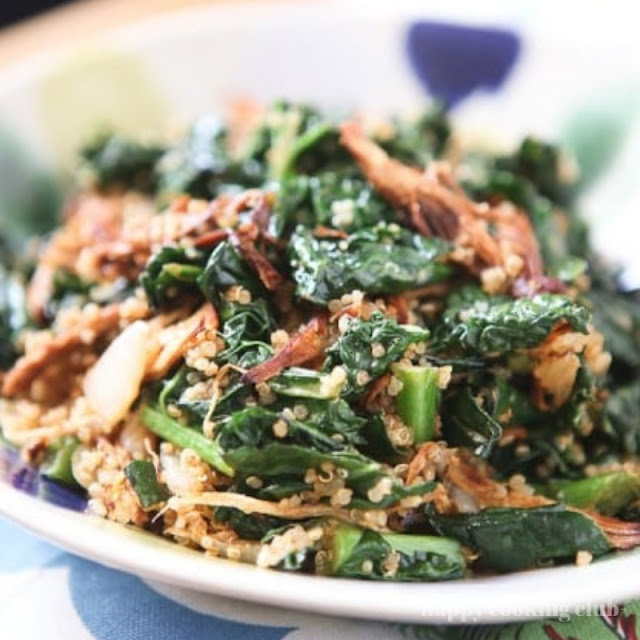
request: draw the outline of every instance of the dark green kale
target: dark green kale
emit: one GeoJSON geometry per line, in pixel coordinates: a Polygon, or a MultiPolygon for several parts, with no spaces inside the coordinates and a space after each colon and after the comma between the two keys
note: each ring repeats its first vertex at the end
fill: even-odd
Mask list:
{"type": "Polygon", "coordinates": [[[125,474],[138,498],[143,509],[148,509],[158,505],[166,501],[171,496],[166,487],[159,482],[154,465],[151,461],[145,460],[134,460],[127,465],[124,470],[125,474]]]}
{"type": "Polygon", "coordinates": [[[229,362],[249,369],[273,354],[269,345],[270,335],[276,328],[275,322],[264,299],[259,299],[254,302],[246,304],[225,301],[220,308],[221,335],[225,343],[225,349],[218,354],[218,361],[225,363],[229,362]],[[247,355],[247,351],[258,352],[247,355]]]}
{"type": "Polygon", "coordinates": [[[282,396],[309,399],[333,399],[338,397],[344,385],[343,381],[337,379],[329,373],[298,367],[290,367],[269,381],[270,389],[282,396]]]}
{"type": "Polygon", "coordinates": [[[11,273],[0,263],[0,370],[5,370],[11,367],[18,355],[14,345],[14,341],[19,331],[27,326],[28,318],[26,309],[24,285],[18,275],[11,273]]]}
{"type": "Polygon", "coordinates": [[[438,260],[450,250],[448,244],[438,239],[428,238],[410,232],[397,226],[383,223],[369,229],[363,229],[342,240],[316,238],[312,231],[301,226],[297,227],[290,240],[289,250],[294,279],[297,285],[297,294],[304,299],[320,304],[324,304],[354,290],[360,290],[372,295],[393,294],[446,280],[453,274],[452,268],[438,260]]]}
{"type": "Polygon", "coordinates": [[[425,535],[383,534],[346,525],[340,525],[334,533],[332,541],[332,574],[342,577],[402,581],[432,581],[447,580],[464,577],[466,563],[459,543],[451,539],[425,535]]]}
{"type": "Polygon", "coordinates": [[[572,184],[562,177],[562,152],[557,146],[529,136],[522,141],[519,147],[513,155],[500,157],[496,162],[497,168],[509,171],[516,175],[527,179],[542,195],[559,204],[564,205],[570,204],[573,196],[572,184]]]}
{"type": "Polygon", "coordinates": [[[207,299],[213,303],[216,307],[220,305],[221,299],[221,294],[234,285],[241,286],[252,294],[253,298],[263,297],[265,290],[255,273],[247,264],[237,249],[233,247],[230,241],[223,241],[214,248],[210,255],[202,273],[197,277],[197,283],[207,299]]]}
{"type": "Polygon", "coordinates": [[[197,424],[201,425],[209,413],[211,401],[210,399],[194,399],[190,397],[187,391],[193,383],[188,381],[195,375],[199,374],[185,364],[175,372],[171,378],[163,380],[161,386],[158,398],[158,404],[160,409],[165,413],[170,405],[177,407],[180,411],[187,424],[197,424]]]}
{"type": "Polygon", "coordinates": [[[611,381],[616,385],[625,384],[640,373],[640,304],[629,296],[617,291],[608,290],[603,288],[593,288],[586,295],[587,302],[593,314],[593,323],[597,330],[603,334],[605,341],[605,348],[613,357],[610,373],[611,381]]]}
{"type": "Polygon", "coordinates": [[[233,469],[226,463],[216,442],[204,436],[201,432],[169,416],[164,408],[153,408],[149,406],[144,406],[141,413],[141,419],[148,428],[162,439],[167,441],[182,449],[189,448],[196,452],[199,457],[215,469],[229,476],[233,476],[233,469]]]}
{"type": "MultiPolygon", "coordinates": [[[[311,573],[315,573],[315,565],[314,561],[316,554],[321,548],[321,539],[314,541],[310,539],[308,545],[294,551],[290,551],[276,564],[272,566],[277,569],[285,571],[311,573]]],[[[302,527],[308,530],[313,528],[320,524],[318,520],[312,519],[304,522],[292,524],[288,522],[277,528],[270,530],[262,539],[262,544],[268,544],[277,536],[284,535],[295,527],[302,527]]]]}
{"type": "Polygon", "coordinates": [[[339,135],[337,127],[322,113],[310,106],[281,100],[274,103],[268,110],[243,151],[243,156],[257,159],[266,164],[268,177],[274,180],[282,180],[294,174],[314,174],[330,165],[340,165],[350,160],[348,153],[339,144],[338,139],[339,135]]]}
{"type": "Polygon", "coordinates": [[[296,419],[291,409],[278,412],[262,407],[257,406],[246,408],[233,414],[218,427],[218,433],[217,442],[223,450],[228,452],[244,447],[260,449],[275,441],[305,447],[320,452],[330,452],[343,449],[344,445],[332,437],[331,424],[313,424],[296,419]],[[274,434],[274,425],[277,421],[281,421],[283,435],[278,439],[274,434]],[[322,429],[323,426],[330,427],[326,431],[322,429]]]}
{"type": "Polygon", "coordinates": [[[473,154],[466,159],[467,177],[463,182],[464,188],[477,200],[494,201],[504,199],[509,200],[527,213],[533,225],[548,274],[570,283],[587,267],[585,260],[590,252],[587,225],[576,215],[571,206],[576,191],[574,185],[560,179],[561,153],[556,146],[531,138],[526,138],[513,155],[495,157],[486,155],[473,154]]]}
{"type": "Polygon", "coordinates": [[[635,381],[618,389],[610,395],[606,403],[604,416],[606,430],[614,439],[621,451],[626,454],[637,455],[640,451],[640,381],[635,381]]]}
{"type": "Polygon", "coordinates": [[[419,444],[432,439],[435,435],[436,423],[440,401],[439,379],[440,375],[438,369],[430,366],[417,366],[397,363],[392,366],[394,376],[402,383],[402,387],[396,398],[396,411],[405,424],[412,430],[414,443],[419,444]]]}
{"type": "Polygon", "coordinates": [[[165,150],[161,145],[140,143],[109,132],[103,132],[81,150],[82,161],[80,171],[89,174],[90,180],[101,189],[108,189],[114,187],[125,189],[133,189],[147,193],[153,193],[157,185],[157,177],[155,171],[156,163],[165,150]]]}
{"type": "MultiPolygon", "coordinates": [[[[286,522],[284,519],[255,513],[246,514],[238,509],[231,507],[218,507],[214,509],[215,521],[229,525],[242,539],[249,540],[261,540],[274,530],[282,528],[286,522]]],[[[233,488],[228,491],[233,492],[233,488]]],[[[243,489],[242,493],[247,493],[243,489]]]]}
{"type": "Polygon", "coordinates": [[[501,572],[515,571],[534,567],[552,561],[572,561],[579,550],[588,551],[594,556],[599,556],[610,550],[611,545],[605,534],[590,517],[559,504],[552,505],[526,509],[506,508],[490,508],[475,514],[445,515],[429,514],[429,521],[438,534],[450,537],[478,552],[480,556],[478,562],[479,566],[501,572]]]}
{"type": "Polygon", "coordinates": [[[148,299],[154,307],[163,307],[174,304],[186,295],[199,293],[198,278],[202,275],[207,256],[204,252],[193,249],[188,249],[175,245],[166,245],[153,255],[140,276],[140,283],[144,289],[148,299]]]}
{"type": "Polygon", "coordinates": [[[584,474],[585,456],[592,462],[596,462],[611,449],[613,437],[607,436],[602,427],[602,406],[594,390],[594,375],[582,365],[578,370],[572,391],[565,403],[555,410],[542,411],[533,406],[526,394],[499,378],[496,386],[482,396],[485,410],[503,427],[514,427],[517,433],[525,427],[524,434],[519,434],[512,441],[493,448],[491,452],[490,462],[499,472],[504,479],[515,473],[520,473],[532,480],[539,480],[541,474],[546,477],[552,474],[558,478],[579,478],[584,474]]]}
{"type": "Polygon", "coordinates": [[[484,458],[488,457],[502,434],[502,428],[499,422],[483,408],[472,394],[470,387],[466,386],[449,394],[444,403],[441,415],[443,424],[443,434],[447,442],[456,446],[463,446],[470,449],[477,455],[484,458]]]}
{"type": "Polygon", "coordinates": [[[395,217],[394,211],[388,204],[359,173],[350,170],[341,172],[333,171],[328,171],[309,178],[309,188],[313,213],[313,224],[353,231],[374,226],[382,221],[392,222],[395,217]]]}
{"type": "Polygon", "coordinates": [[[431,489],[434,483],[427,483],[405,488],[382,465],[359,453],[340,438],[331,437],[341,433],[327,421],[323,424],[319,422],[298,420],[290,409],[277,412],[261,407],[250,407],[235,413],[219,425],[216,443],[226,461],[240,477],[258,476],[266,486],[258,494],[265,498],[265,488],[272,496],[282,497],[285,493],[277,490],[280,484],[293,491],[300,491],[300,481],[304,479],[309,469],[319,470],[328,464],[346,471],[345,484],[354,491],[355,496],[351,503],[354,508],[367,507],[386,507],[409,495],[423,494],[431,489]],[[375,487],[380,488],[381,481],[386,487],[373,503],[368,492],[375,487]]]}
{"type": "Polygon", "coordinates": [[[544,412],[536,408],[532,403],[527,385],[524,390],[515,386],[511,381],[502,376],[497,375],[493,377],[489,385],[491,392],[489,397],[483,397],[486,406],[494,419],[502,425],[524,425],[529,426],[549,422],[549,412],[544,412]]]}
{"type": "MultiPolygon", "coordinates": [[[[304,422],[321,432],[331,434],[331,438],[343,445],[350,445],[359,446],[365,442],[362,435],[367,419],[357,415],[347,402],[340,398],[328,399],[300,398],[295,399],[295,407],[297,412],[305,415],[304,422]]],[[[278,398],[272,406],[282,411],[291,406],[291,401],[288,397],[278,398]]]]}
{"type": "Polygon", "coordinates": [[[321,226],[351,231],[373,226],[382,221],[393,221],[396,217],[392,208],[379,196],[354,165],[345,169],[327,170],[311,176],[300,174],[288,177],[279,183],[272,225],[274,235],[281,236],[283,232],[293,230],[297,224],[303,224],[310,227],[321,226]]]}
{"type": "Polygon", "coordinates": [[[442,318],[435,328],[430,346],[434,351],[459,350],[486,355],[491,354],[503,354],[539,345],[557,324],[565,322],[576,331],[586,333],[590,314],[584,306],[575,303],[565,296],[553,294],[540,294],[530,298],[511,299],[503,296],[489,296],[474,286],[467,286],[449,296],[442,318]]]}
{"type": "Polygon", "coordinates": [[[345,369],[347,376],[347,384],[343,392],[344,397],[353,397],[362,393],[371,381],[385,373],[391,364],[402,358],[409,345],[425,342],[429,336],[429,331],[413,325],[400,325],[393,319],[389,318],[377,310],[368,320],[353,318],[337,341],[326,350],[325,370],[329,370],[335,366],[340,365],[345,369]],[[380,352],[375,355],[371,345],[381,345],[380,352]]]}
{"type": "Polygon", "coordinates": [[[184,138],[176,145],[167,151],[159,161],[157,167],[159,190],[168,196],[185,193],[195,197],[208,199],[215,197],[226,190],[236,190],[244,188],[261,186],[265,178],[265,168],[263,162],[253,157],[235,159],[230,157],[227,147],[228,131],[221,126],[217,117],[205,116],[195,122],[184,138]]]}
{"type": "Polygon", "coordinates": [[[394,134],[389,136],[383,134],[373,135],[379,144],[393,157],[405,163],[423,167],[429,162],[443,153],[451,135],[451,127],[448,116],[444,108],[440,104],[435,104],[413,119],[401,118],[394,118],[391,122],[391,130],[394,134]]]}

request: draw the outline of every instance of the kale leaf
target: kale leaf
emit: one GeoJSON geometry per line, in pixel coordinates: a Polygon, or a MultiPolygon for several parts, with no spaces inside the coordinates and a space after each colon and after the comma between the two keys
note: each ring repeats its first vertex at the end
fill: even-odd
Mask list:
{"type": "Polygon", "coordinates": [[[423,535],[383,534],[346,525],[340,525],[333,534],[332,545],[332,574],[343,577],[401,581],[433,581],[454,579],[463,577],[465,570],[465,562],[460,545],[455,541],[447,538],[423,535]]]}
{"type": "Polygon", "coordinates": [[[113,187],[119,187],[125,189],[133,189],[147,193],[153,193],[157,185],[157,178],[155,168],[157,162],[165,150],[162,146],[154,144],[146,144],[127,139],[119,135],[107,132],[103,132],[81,150],[82,163],[80,168],[81,172],[88,173],[91,181],[101,189],[107,189],[113,187]]]}
{"type": "Polygon", "coordinates": [[[162,194],[172,195],[186,193],[194,197],[209,199],[215,197],[224,191],[258,186],[265,181],[265,168],[263,162],[251,157],[236,159],[231,158],[227,148],[228,131],[222,127],[218,119],[211,116],[204,116],[195,122],[182,140],[163,155],[157,166],[159,188],[162,194]]]}
{"type": "Polygon", "coordinates": [[[593,313],[593,323],[597,330],[603,334],[605,341],[605,349],[611,353],[613,359],[611,375],[618,384],[633,377],[640,371],[640,304],[632,298],[620,292],[610,291],[603,288],[592,288],[586,295],[587,302],[593,313]]]}
{"type": "Polygon", "coordinates": [[[171,496],[166,487],[159,482],[154,465],[150,460],[134,460],[127,465],[124,470],[125,474],[138,498],[143,509],[147,509],[155,506],[167,500],[171,496]]]}
{"type": "Polygon", "coordinates": [[[640,497],[640,474],[623,471],[617,471],[575,480],[567,480],[551,481],[546,488],[546,493],[563,503],[571,505],[581,509],[589,509],[608,516],[614,516],[630,505],[640,497]]]}
{"type": "Polygon", "coordinates": [[[444,403],[441,415],[443,423],[443,433],[447,442],[456,446],[464,446],[473,450],[476,455],[484,458],[488,457],[502,434],[502,427],[477,401],[473,396],[468,385],[448,396],[444,403]]]}
{"type": "Polygon", "coordinates": [[[197,282],[202,273],[207,257],[203,252],[193,249],[188,249],[175,245],[165,245],[151,257],[140,277],[140,282],[151,304],[155,307],[163,307],[175,302],[186,294],[199,293],[197,282]]]}
{"type": "Polygon", "coordinates": [[[14,343],[15,337],[20,330],[26,327],[28,320],[26,309],[24,285],[18,275],[8,272],[2,264],[0,264],[0,371],[11,367],[18,355],[14,343]]]}
{"type": "Polygon", "coordinates": [[[404,353],[410,345],[425,342],[429,336],[428,330],[412,325],[400,325],[394,320],[377,311],[367,320],[356,318],[351,319],[344,332],[326,351],[325,369],[329,370],[335,366],[340,365],[345,369],[347,376],[347,384],[343,392],[344,397],[352,397],[363,392],[369,383],[387,371],[390,365],[403,357],[404,353]],[[374,355],[371,345],[381,345],[381,355],[374,355]]]}
{"type": "Polygon", "coordinates": [[[273,354],[268,342],[271,334],[275,329],[275,322],[264,299],[259,299],[253,302],[245,304],[226,301],[220,307],[221,335],[225,342],[225,349],[218,354],[218,362],[228,362],[246,368],[257,365],[273,354]]]}
{"type": "MultiPolygon", "coordinates": [[[[215,520],[220,523],[226,524],[232,529],[242,538],[246,540],[261,540],[273,530],[281,528],[287,521],[281,518],[254,513],[246,514],[238,509],[231,507],[218,507],[214,509],[215,520]]],[[[228,491],[232,492],[233,488],[228,491]]]]}
{"type": "Polygon", "coordinates": [[[242,477],[254,475],[262,479],[266,488],[259,492],[264,496],[266,491],[281,498],[285,493],[279,489],[279,484],[294,491],[300,491],[300,484],[309,469],[319,470],[327,464],[346,471],[345,485],[353,489],[355,496],[351,503],[354,508],[367,507],[386,507],[409,495],[422,494],[430,490],[434,483],[419,484],[406,489],[380,464],[358,452],[342,440],[331,436],[341,433],[328,421],[323,422],[297,420],[291,411],[276,412],[262,407],[251,407],[237,412],[220,424],[216,441],[218,447],[223,453],[225,461],[242,477]],[[375,503],[370,500],[367,492],[383,480],[388,484],[388,492],[375,503]]]}
{"type": "Polygon", "coordinates": [[[451,136],[451,127],[447,113],[443,105],[435,103],[414,118],[393,118],[390,124],[393,135],[384,135],[384,129],[377,135],[373,134],[378,143],[393,157],[405,163],[423,167],[430,161],[442,154],[451,136]]]}
{"type": "Polygon", "coordinates": [[[549,561],[570,561],[579,550],[589,551],[594,557],[608,552],[611,546],[606,536],[593,520],[586,515],[557,504],[552,505],[526,509],[508,508],[490,508],[474,514],[444,515],[430,514],[429,519],[436,532],[457,540],[480,554],[478,565],[501,572],[515,571],[534,567],[549,561]]]}
{"type": "Polygon", "coordinates": [[[557,324],[565,321],[576,331],[586,333],[590,314],[584,306],[575,303],[565,296],[553,294],[538,294],[531,298],[510,299],[502,296],[489,296],[474,286],[467,286],[449,296],[444,314],[434,330],[431,348],[436,351],[455,349],[481,354],[502,354],[539,345],[557,324]]]}
{"type": "Polygon", "coordinates": [[[197,283],[207,299],[217,307],[221,300],[221,294],[232,286],[236,285],[241,286],[250,292],[254,298],[262,297],[265,290],[255,273],[247,264],[237,249],[233,247],[230,241],[223,241],[214,248],[210,255],[202,273],[197,277],[197,283]]]}
{"type": "Polygon", "coordinates": [[[635,455],[640,451],[640,381],[636,381],[614,391],[608,399],[605,408],[605,426],[610,434],[614,437],[620,448],[624,453],[635,455]]]}
{"type": "Polygon", "coordinates": [[[354,290],[360,290],[373,295],[398,293],[445,280],[452,275],[452,267],[437,260],[448,251],[449,247],[445,242],[411,233],[397,226],[382,224],[375,227],[361,230],[342,240],[316,238],[311,230],[298,226],[291,237],[289,249],[294,279],[297,285],[297,294],[303,298],[319,304],[324,304],[354,290]]]}

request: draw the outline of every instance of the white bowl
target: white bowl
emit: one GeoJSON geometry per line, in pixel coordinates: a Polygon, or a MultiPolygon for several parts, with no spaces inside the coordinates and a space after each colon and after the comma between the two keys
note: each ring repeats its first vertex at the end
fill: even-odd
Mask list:
{"type": "MultiPolygon", "coordinates": [[[[581,9],[582,29],[576,29],[574,12],[552,5],[490,2],[471,9],[468,3],[419,3],[337,2],[273,3],[245,5],[238,3],[199,8],[141,22],[53,51],[0,73],[0,226],[19,227],[27,210],[35,220],[57,205],[52,185],[69,170],[76,149],[98,125],[108,125],[141,138],[181,125],[206,112],[221,113],[230,100],[244,95],[261,100],[283,97],[335,106],[387,110],[420,106],[430,89],[455,103],[454,118],[466,127],[510,142],[527,131],[564,140],[588,169],[590,184],[584,196],[584,210],[594,225],[596,244],[629,266],[628,278],[635,278],[636,251],[635,214],[640,198],[636,170],[640,147],[640,62],[632,23],[612,9],[607,13],[609,41],[599,28],[601,17],[587,6],[581,9]]],[[[61,509],[21,493],[0,479],[0,512],[76,553],[167,584],[316,612],[412,622],[458,622],[472,610],[476,622],[522,618],[521,602],[527,602],[530,617],[588,602],[601,602],[640,596],[636,573],[640,568],[640,556],[632,553],[581,568],[567,567],[444,584],[379,584],[267,572],[193,554],[148,536],[61,509]]]]}

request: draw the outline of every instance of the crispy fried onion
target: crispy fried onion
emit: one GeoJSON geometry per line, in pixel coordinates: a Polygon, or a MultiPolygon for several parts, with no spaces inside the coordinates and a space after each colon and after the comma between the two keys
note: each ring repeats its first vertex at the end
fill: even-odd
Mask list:
{"type": "Polygon", "coordinates": [[[248,190],[236,198],[234,204],[239,210],[243,208],[248,209],[248,219],[241,222],[230,236],[232,242],[252,269],[256,272],[261,281],[270,292],[274,290],[285,280],[282,276],[273,266],[264,255],[265,246],[274,242],[267,230],[270,214],[270,195],[258,190],[248,190]]]}
{"type": "Polygon", "coordinates": [[[328,330],[326,316],[316,316],[300,329],[300,331],[290,338],[283,348],[275,355],[266,361],[248,370],[243,377],[246,382],[257,384],[265,381],[279,374],[284,368],[303,364],[322,356],[326,345],[328,330]]]}
{"type": "Polygon", "coordinates": [[[360,166],[371,184],[390,202],[404,212],[406,222],[424,236],[437,236],[453,242],[456,248],[450,255],[451,260],[461,264],[480,278],[486,291],[493,293],[511,290],[514,295],[525,296],[541,291],[560,291],[564,289],[562,283],[545,276],[538,243],[528,216],[508,201],[494,206],[470,200],[452,176],[450,166],[441,162],[432,163],[425,171],[404,164],[390,157],[382,148],[366,137],[359,125],[354,122],[347,122],[341,126],[341,142],[349,151],[360,166]]]}

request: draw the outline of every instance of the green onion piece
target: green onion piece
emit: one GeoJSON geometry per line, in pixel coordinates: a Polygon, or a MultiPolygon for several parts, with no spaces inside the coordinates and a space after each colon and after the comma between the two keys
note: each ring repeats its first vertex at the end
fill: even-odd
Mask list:
{"type": "Polygon", "coordinates": [[[403,386],[396,398],[396,409],[398,414],[407,425],[413,430],[415,443],[419,444],[433,439],[434,435],[436,418],[440,395],[438,384],[439,380],[439,373],[436,368],[428,366],[417,366],[396,364],[392,366],[393,374],[402,382],[403,386]]]}
{"type": "Polygon", "coordinates": [[[640,496],[640,475],[634,473],[619,471],[571,481],[555,481],[550,483],[551,494],[562,502],[583,509],[593,509],[604,515],[615,515],[640,496]]]}
{"type": "Polygon", "coordinates": [[[342,524],[337,529],[334,534],[332,542],[332,574],[336,575],[344,563],[351,555],[361,538],[364,531],[361,529],[350,525],[342,524]]]}
{"type": "Polygon", "coordinates": [[[41,468],[41,474],[46,477],[54,481],[77,488],[78,484],[73,475],[71,461],[73,453],[79,445],[78,439],[73,436],[65,436],[52,443],[48,449],[45,456],[45,460],[41,468]]]}
{"type": "Polygon", "coordinates": [[[137,496],[143,508],[147,509],[165,501],[170,497],[169,491],[163,486],[159,484],[155,468],[152,462],[145,460],[134,460],[125,467],[125,474],[137,496]]]}
{"type": "Polygon", "coordinates": [[[201,459],[225,475],[234,476],[234,471],[224,460],[220,449],[216,442],[208,439],[203,435],[183,425],[162,413],[147,406],[143,408],[141,416],[144,423],[151,431],[165,440],[183,449],[188,448],[196,452],[201,459]]]}

